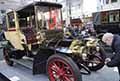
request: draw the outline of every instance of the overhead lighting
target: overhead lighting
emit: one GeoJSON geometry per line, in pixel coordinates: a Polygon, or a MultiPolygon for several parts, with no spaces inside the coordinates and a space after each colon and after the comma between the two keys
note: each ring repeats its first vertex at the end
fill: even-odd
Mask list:
{"type": "Polygon", "coordinates": [[[0,1],[0,4],[4,4],[6,3],[2,1],[1,3],[0,1]]]}

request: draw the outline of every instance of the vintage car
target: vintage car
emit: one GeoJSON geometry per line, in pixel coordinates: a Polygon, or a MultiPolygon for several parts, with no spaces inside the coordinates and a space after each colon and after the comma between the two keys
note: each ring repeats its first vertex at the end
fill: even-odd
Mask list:
{"type": "Polygon", "coordinates": [[[6,14],[4,26],[4,41],[5,41],[2,45],[4,58],[6,62],[9,66],[13,66],[14,61],[15,62],[27,67],[28,68],[32,69],[33,73],[34,74],[47,73],[49,77],[50,81],[82,81],[81,72],[81,68],[83,68],[88,71],[90,71],[88,69],[95,71],[103,67],[104,65],[104,52],[102,48],[100,46],[97,39],[86,39],[82,40],[76,39],[65,39],[63,34],[64,34],[62,26],[62,15],[61,11],[62,5],[57,3],[43,2],[35,2],[33,3],[28,5],[22,8],[15,10],[11,11],[6,14]]]}

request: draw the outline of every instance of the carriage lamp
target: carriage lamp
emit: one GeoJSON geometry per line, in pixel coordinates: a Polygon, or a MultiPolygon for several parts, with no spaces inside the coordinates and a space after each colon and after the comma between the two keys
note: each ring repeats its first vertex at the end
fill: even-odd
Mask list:
{"type": "Polygon", "coordinates": [[[100,51],[100,47],[97,46],[96,49],[96,51],[100,51]]]}
{"type": "Polygon", "coordinates": [[[86,60],[87,54],[85,53],[82,54],[82,59],[85,60],[86,60]]]}

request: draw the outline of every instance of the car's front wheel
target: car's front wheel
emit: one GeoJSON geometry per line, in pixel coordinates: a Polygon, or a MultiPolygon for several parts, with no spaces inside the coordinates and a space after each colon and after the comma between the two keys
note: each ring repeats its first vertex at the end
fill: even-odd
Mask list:
{"type": "Polygon", "coordinates": [[[50,56],[47,62],[47,70],[50,81],[82,81],[82,79],[80,71],[78,67],[74,61],[69,57],[65,55],[59,54],[55,54],[51,56],[50,56]]]}

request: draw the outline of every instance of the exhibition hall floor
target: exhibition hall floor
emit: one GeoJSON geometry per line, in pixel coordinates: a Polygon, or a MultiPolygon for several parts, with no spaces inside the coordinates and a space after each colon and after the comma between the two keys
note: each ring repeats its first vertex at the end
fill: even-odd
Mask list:
{"type": "MultiPolygon", "coordinates": [[[[16,64],[12,67],[11,67],[7,65],[6,64],[3,59],[2,61],[1,59],[0,64],[0,72],[3,74],[12,81],[49,81],[46,74],[34,75],[32,75],[32,71],[29,69],[24,67],[24,66],[17,64],[16,64]]],[[[83,81],[118,81],[118,77],[119,78],[117,70],[114,68],[109,68],[105,66],[104,68],[96,72],[92,72],[92,74],[90,75],[83,75],[83,81]]]]}

